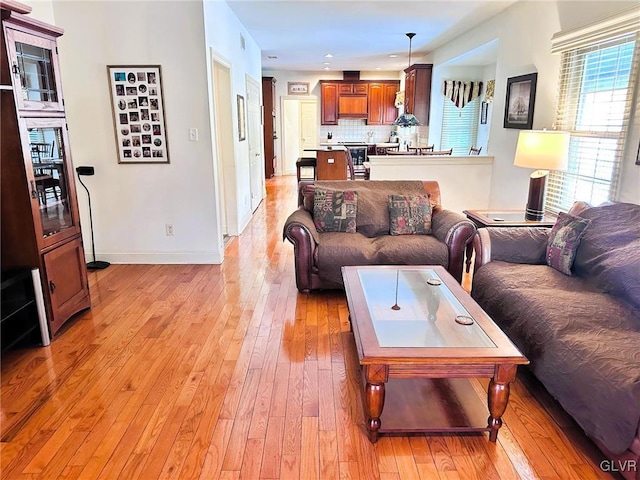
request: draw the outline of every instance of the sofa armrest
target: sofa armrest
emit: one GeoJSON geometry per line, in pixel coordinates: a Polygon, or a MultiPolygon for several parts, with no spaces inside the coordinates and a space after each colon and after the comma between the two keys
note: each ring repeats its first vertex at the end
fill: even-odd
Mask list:
{"type": "Polygon", "coordinates": [[[502,261],[511,263],[530,264],[545,264],[547,242],[550,229],[541,227],[489,227],[478,229],[473,240],[474,250],[476,254],[475,265],[476,270],[490,261],[502,261]]]}
{"type": "Polygon", "coordinates": [[[311,278],[314,267],[315,250],[320,241],[319,235],[313,221],[311,214],[302,207],[300,207],[289,216],[285,223],[283,230],[283,241],[286,237],[294,246],[294,253],[296,280],[296,284],[299,291],[304,292],[310,291],[312,282],[311,278]]]}
{"type": "Polygon", "coordinates": [[[449,263],[448,270],[457,281],[461,282],[462,278],[466,245],[471,241],[476,230],[476,226],[463,215],[452,211],[436,207],[434,210],[432,218],[432,233],[437,239],[446,244],[449,252],[449,263]]]}

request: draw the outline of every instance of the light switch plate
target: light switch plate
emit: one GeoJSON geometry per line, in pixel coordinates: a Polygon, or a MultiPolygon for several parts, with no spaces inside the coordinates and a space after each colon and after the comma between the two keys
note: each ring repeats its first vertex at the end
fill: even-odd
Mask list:
{"type": "Polygon", "coordinates": [[[198,129],[193,127],[189,129],[189,141],[192,141],[197,142],[199,139],[198,129]]]}

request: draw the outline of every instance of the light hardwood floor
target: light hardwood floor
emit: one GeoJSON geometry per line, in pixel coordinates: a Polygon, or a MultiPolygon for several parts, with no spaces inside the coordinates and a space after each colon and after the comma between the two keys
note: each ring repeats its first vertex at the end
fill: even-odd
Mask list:
{"type": "MultiPolygon", "coordinates": [[[[82,315],[47,347],[10,352],[2,358],[1,382],[2,420],[1,465],[3,479],[265,479],[456,479],[580,479],[613,478],[597,468],[602,456],[529,375],[518,376],[496,445],[488,442],[486,435],[431,435],[383,437],[373,446],[365,434],[361,398],[360,373],[343,292],[299,294],[295,287],[292,244],[282,241],[282,222],[296,206],[295,177],[281,177],[267,181],[268,195],[244,233],[227,244],[223,265],[116,265],[90,274],[92,309],[82,315]]],[[[472,383],[481,398],[486,396],[486,380],[472,383]]]]}

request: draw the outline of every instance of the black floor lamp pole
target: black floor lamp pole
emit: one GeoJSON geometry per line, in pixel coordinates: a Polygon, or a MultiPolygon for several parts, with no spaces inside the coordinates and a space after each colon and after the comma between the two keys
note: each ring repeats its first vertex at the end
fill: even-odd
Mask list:
{"type": "Polygon", "coordinates": [[[94,236],[92,216],[92,210],[90,194],[88,189],[81,179],[81,175],[87,175],[89,176],[94,175],[94,168],[87,166],[80,166],[76,168],[79,181],[86,191],[88,196],[88,200],[90,224],[92,251],[92,257],[93,261],[87,263],[87,269],[93,270],[96,269],[104,269],[111,265],[110,263],[105,261],[96,261],[94,236]]]}

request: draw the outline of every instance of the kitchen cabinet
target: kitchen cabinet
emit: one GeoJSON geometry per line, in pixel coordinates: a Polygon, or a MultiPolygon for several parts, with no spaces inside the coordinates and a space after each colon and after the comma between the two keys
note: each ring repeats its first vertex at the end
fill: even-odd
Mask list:
{"type": "Polygon", "coordinates": [[[394,122],[398,115],[397,107],[395,105],[396,92],[400,89],[400,81],[385,81],[383,82],[370,82],[369,87],[367,124],[372,125],[390,125],[394,122]]]}
{"type": "Polygon", "coordinates": [[[367,99],[367,95],[352,95],[344,96],[340,95],[338,99],[338,118],[367,118],[367,108],[368,104],[367,99]]]}
{"type": "Polygon", "coordinates": [[[321,125],[338,125],[338,118],[366,119],[370,125],[391,125],[397,117],[397,109],[394,104],[396,93],[399,89],[400,82],[392,80],[383,80],[370,82],[362,81],[355,82],[345,81],[321,81],[321,125]]]}
{"type": "Polygon", "coordinates": [[[275,106],[276,96],[275,90],[276,86],[276,79],[273,77],[262,77],[263,113],[264,117],[263,122],[264,155],[265,161],[265,178],[271,178],[275,173],[276,166],[275,141],[277,139],[276,126],[276,110],[275,106]]]}
{"type": "Polygon", "coordinates": [[[2,4],[2,39],[0,65],[0,102],[1,117],[0,176],[1,248],[2,269],[25,268],[40,268],[45,307],[49,330],[53,336],[75,313],[90,307],[90,301],[75,184],[59,71],[56,41],[63,31],[19,13],[13,7],[23,5],[13,2],[2,4]]]}
{"type": "Polygon", "coordinates": [[[335,82],[321,82],[321,125],[338,125],[338,93],[339,83],[335,82]]]}
{"type": "Polygon", "coordinates": [[[357,83],[343,83],[339,84],[339,96],[348,95],[367,95],[368,91],[368,84],[365,82],[361,82],[357,83]]]}
{"type": "Polygon", "coordinates": [[[414,64],[405,70],[405,113],[411,113],[416,116],[422,125],[429,125],[431,87],[432,70],[433,64],[414,64]]]}

